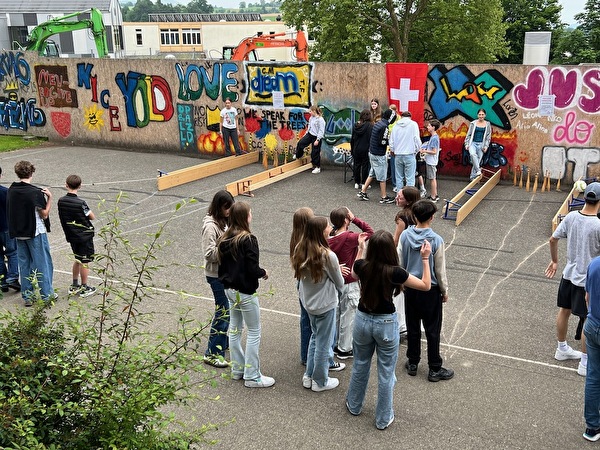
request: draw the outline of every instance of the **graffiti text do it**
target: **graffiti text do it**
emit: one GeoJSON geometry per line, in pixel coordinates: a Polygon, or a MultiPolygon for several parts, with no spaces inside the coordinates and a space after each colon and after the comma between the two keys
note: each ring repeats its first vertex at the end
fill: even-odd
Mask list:
{"type": "Polygon", "coordinates": [[[40,109],[35,107],[35,99],[30,99],[26,101],[22,99],[19,101],[9,100],[5,98],[0,98],[0,124],[6,129],[12,128],[26,131],[31,126],[41,127],[45,125],[46,121],[44,112],[40,109]]]}
{"type": "Polygon", "coordinates": [[[539,108],[539,95],[555,95],[555,108],[562,109],[577,107],[585,113],[600,113],[600,69],[596,68],[589,69],[582,74],[580,69],[553,68],[550,72],[547,67],[537,67],[528,74],[526,82],[516,85],[513,91],[513,99],[522,109],[533,110],[539,108]]]}

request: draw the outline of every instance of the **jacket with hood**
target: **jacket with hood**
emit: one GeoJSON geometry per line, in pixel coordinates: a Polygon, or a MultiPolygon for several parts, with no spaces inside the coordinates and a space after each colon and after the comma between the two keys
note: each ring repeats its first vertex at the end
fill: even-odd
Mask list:
{"type": "Polygon", "coordinates": [[[422,145],[420,137],[418,124],[409,117],[401,117],[396,123],[392,129],[390,137],[390,148],[395,155],[415,155],[422,145]]]}
{"type": "Polygon", "coordinates": [[[370,142],[373,126],[372,122],[364,122],[362,123],[356,123],[353,128],[350,144],[353,158],[365,159],[368,157],[370,142]]]}
{"type": "Polygon", "coordinates": [[[389,136],[389,128],[388,130],[389,121],[383,118],[374,124],[371,135],[370,142],[369,152],[374,155],[379,156],[384,156],[386,153],[388,144],[389,136]]]}
{"type": "Polygon", "coordinates": [[[323,276],[319,282],[313,281],[309,269],[303,268],[300,273],[300,280],[299,285],[300,295],[300,299],[307,312],[312,315],[320,315],[333,309],[338,305],[338,291],[344,286],[344,279],[341,272],[337,256],[330,250],[328,250],[326,259],[324,254],[323,276]]]}
{"type": "Polygon", "coordinates": [[[443,296],[448,293],[448,285],[446,271],[444,240],[430,228],[418,228],[413,225],[404,231],[400,236],[400,240],[402,247],[402,261],[407,272],[419,278],[422,276],[422,264],[420,250],[422,245],[425,240],[429,241],[431,245],[431,254],[429,257],[429,263],[431,275],[431,286],[438,285],[443,296]]]}
{"type": "Polygon", "coordinates": [[[217,245],[219,238],[223,235],[225,230],[220,228],[217,222],[210,215],[206,215],[203,220],[201,240],[202,249],[204,260],[205,275],[209,277],[218,278],[218,268],[219,264],[218,259],[218,250],[217,245]]]}
{"type": "Polygon", "coordinates": [[[237,248],[233,248],[233,238],[224,240],[219,243],[220,263],[218,271],[219,278],[225,288],[233,289],[245,294],[250,295],[255,294],[259,286],[259,279],[266,275],[266,271],[259,266],[259,250],[257,237],[250,235],[245,238],[241,239],[237,248]]]}
{"type": "MultiPolygon", "coordinates": [[[[358,252],[358,242],[359,234],[350,230],[346,230],[334,236],[328,237],[328,243],[330,248],[337,256],[340,264],[345,264],[348,268],[352,268],[358,252]]],[[[367,233],[368,237],[372,236],[373,230],[371,226],[357,217],[354,218],[352,222],[365,233],[367,233]]],[[[350,273],[344,277],[345,284],[351,283],[357,281],[350,273]]]]}

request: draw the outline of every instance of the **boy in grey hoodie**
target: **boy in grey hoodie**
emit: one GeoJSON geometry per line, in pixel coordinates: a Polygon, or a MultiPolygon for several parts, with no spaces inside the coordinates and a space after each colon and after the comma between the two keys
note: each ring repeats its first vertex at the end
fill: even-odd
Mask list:
{"type": "Polygon", "coordinates": [[[431,272],[431,290],[424,292],[405,287],[405,307],[407,331],[407,361],[405,366],[409,375],[416,376],[421,350],[421,321],[426,332],[428,361],[429,368],[428,380],[432,382],[451,379],[454,375],[454,370],[442,367],[442,358],[439,351],[442,322],[442,304],[448,301],[448,286],[446,272],[444,242],[442,238],[431,229],[431,224],[437,209],[436,205],[429,200],[420,200],[413,205],[412,210],[417,224],[409,227],[401,234],[400,238],[402,245],[402,259],[405,265],[405,270],[416,277],[422,277],[422,264],[420,250],[421,246],[426,239],[431,245],[431,252],[429,264],[431,272]]]}

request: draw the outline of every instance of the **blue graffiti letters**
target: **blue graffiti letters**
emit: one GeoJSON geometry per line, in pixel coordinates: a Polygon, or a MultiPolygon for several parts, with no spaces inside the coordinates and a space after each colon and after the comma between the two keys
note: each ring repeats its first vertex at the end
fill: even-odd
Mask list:
{"type": "Polygon", "coordinates": [[[29,126],[43,127],[46,123],[45,113],[40,109],[35,107],[35,99],[32,98],[26,101],[22,99],[19,101],[10,100],[6,98],[0,98],[0,124],[7,130],[10,128],[26,131],[29,126]]]}
{"type": "Polygon", "coordinates": [[[209,76],[207,68],[191,64],[184,68],[180,63],[176,63],[175,68],[179,82],[178,99],[186,101],[191,101],[198,100],[202,95],[204,91],[211,100],[218,100],[220,93],[223,100],[228,98],[233,101],[237,101],[237,94],[230,89],[239,83],[232,75],[238,72],[237,64],[231,63],[217,63],[212,66],[212,75],[209,76]]]}

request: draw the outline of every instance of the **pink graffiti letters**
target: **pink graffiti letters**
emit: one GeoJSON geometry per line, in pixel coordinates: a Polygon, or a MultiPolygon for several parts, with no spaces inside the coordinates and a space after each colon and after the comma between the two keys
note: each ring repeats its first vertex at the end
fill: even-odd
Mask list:
{"type": "Polygon", "coordinates": [[[516,85],[513,91],[513,99],[520,107],[529,110],[537,109],[539,105],[539,95],[555,95],[555,107],[559,109],[565,109],[577,106],[585,113],[595,113],[600,111],[600,71],[596,68],[588,70],[582,75],[580,69],[574,69],[568,70],[562,67],[554,68],[550,71],[545,67],[537,67],[528,74],[526,82],[516,85]]]}
{"type": "Polygon", "coordinates": [[[574,111],[569,111],[566,115],[563,123],[555,127],[554,132],[554,140],[557,142],[565,141],[571,144],[584,144],[590,140],[595,125],[589,122],[582,120],[576,122],[576,115],[574,111]]]}

